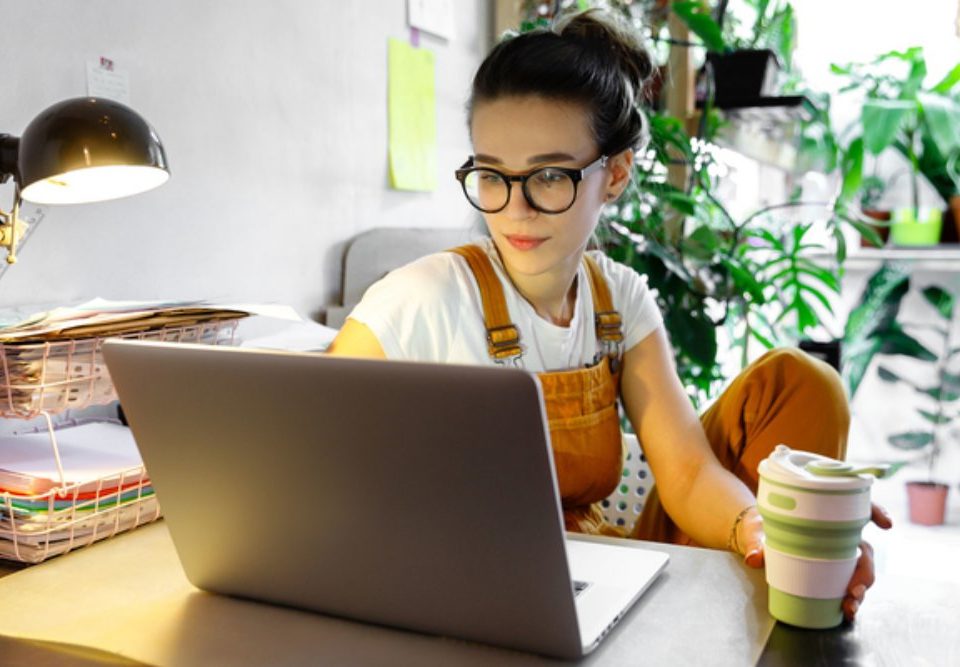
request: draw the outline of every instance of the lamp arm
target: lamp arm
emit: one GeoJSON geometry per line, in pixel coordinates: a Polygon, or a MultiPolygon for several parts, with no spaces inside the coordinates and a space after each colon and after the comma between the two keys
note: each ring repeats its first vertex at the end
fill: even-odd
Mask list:
{"type": "Polygon", "coordinates": [[[4,183],[12,176],[17,180],[18,174],[18,169],[17,164],[20,138],[7,134],[0,134],[0,183],[4,183]]]}
{"type": "Polygon", "coordinates": [[[18,243],[23,237],[26,230],[26,223],[19,218],[19,212],[21,201],[19,189],[19,185],[15,185],[15,189],[13,206],[9,214],[0,211],[0,246],[7,248],[7,253],[6,260],[7,264],[13,264],[17,262],[16,250],[18,243]]]}

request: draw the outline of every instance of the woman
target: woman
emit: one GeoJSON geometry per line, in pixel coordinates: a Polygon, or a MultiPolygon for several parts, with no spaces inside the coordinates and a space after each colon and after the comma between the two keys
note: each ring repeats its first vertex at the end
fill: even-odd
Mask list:
{"type": "MultiPolygon", "coordinates": [[[[701,420],[697,417],[677,377],[661,316],[643,277],[597,252],[585,252],[605,204],[617,198],[629,184],[635,151],[645,143],[645,120],[636,100],[652,67],[648,56],[632,37],[602,14],[592,10],[572,17],[549,30],[538,30],[506,40],[493,49],[476,74],[469,106],[469,125],[475,153],[456,173],[469,202],[482,213],[491,237],[479,244],[429,256],[395,271],[369,289],[331,346],[331,354],[472,364],[515,364],[537,373],[543,388],[567,529],[593,533],[624,534],[604,522],[597,503],[616,487],[621,469],[621,444],[616,404],[618,397],[639,438],[657,483],[631,536],[736,551],[750,567],[763,567],[762,523],[755,506],[757,464],[779,443],[836,457],[843,457],[849,420],[844,393],[833,370],[795,350],[771,352],[743,372],[701,420]]],[[[844,613],[851,620],[873,579],[872,549],[866,544],[844,601],[844,613]]],[[[889,528],[889,518],[875,507],[874,522],[889,528]]]]}

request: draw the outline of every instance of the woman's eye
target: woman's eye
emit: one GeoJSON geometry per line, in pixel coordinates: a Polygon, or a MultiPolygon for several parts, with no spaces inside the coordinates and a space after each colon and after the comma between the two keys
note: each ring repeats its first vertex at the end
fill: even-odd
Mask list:
{"type": "Polygon", "coordinates": [[[492,184],[500,182],[502,179],[498,174],[491,172],[479,172],[479,180],[486,184],[492,184]]]}
{"type": "Polygon", "coordinates": [[[538,182],[544,185],[554,185],[562,182],[568,177],[563,172],[547,169],[537,173],[535,178],[538,182]]]}

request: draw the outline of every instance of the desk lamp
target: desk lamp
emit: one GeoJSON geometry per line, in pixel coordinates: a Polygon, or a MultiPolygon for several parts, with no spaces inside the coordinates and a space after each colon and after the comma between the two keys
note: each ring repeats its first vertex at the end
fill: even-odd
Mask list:
{"type": "Polygon", "coordinates": [[[161,185],[169,178],[166,156],[158,135],[140,115],[125,105],[106,98],[85,97],[66,100],[49,107],[32,120],[19,138],[8,134],[0,134],[0,184],[13,177],[15,186],[13,207],[8,214],[0,210],[0,246],[8,248],[7,263],[16,263],[16,247],[26,224],[17,217],[22,199],[39,204],[69,204],[102,201],[140,193],[161,185]]]}

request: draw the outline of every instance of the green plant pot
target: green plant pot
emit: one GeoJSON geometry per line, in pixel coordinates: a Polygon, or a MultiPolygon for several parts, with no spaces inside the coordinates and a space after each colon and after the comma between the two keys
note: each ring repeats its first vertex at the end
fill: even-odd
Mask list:
{"type": "Polygon", "coordinates": [[[919,221],[911,208],[902,208],[894,211],[890,231],[890,239],[894,245],[903,246],[926,246],[937,245],[940,239],[942,222],[942,212],[938,209],[920,209],[919,221]]]}

